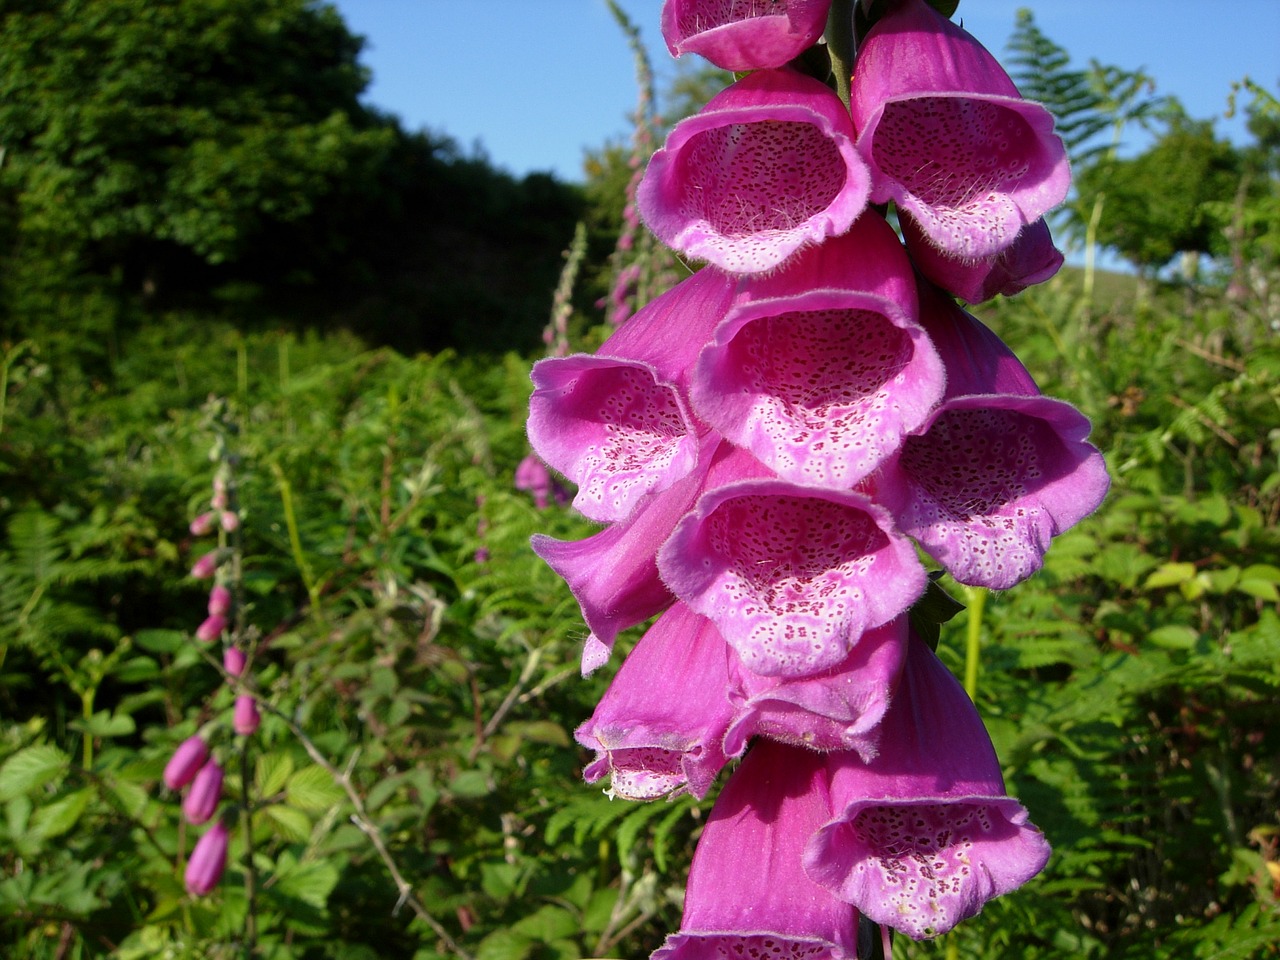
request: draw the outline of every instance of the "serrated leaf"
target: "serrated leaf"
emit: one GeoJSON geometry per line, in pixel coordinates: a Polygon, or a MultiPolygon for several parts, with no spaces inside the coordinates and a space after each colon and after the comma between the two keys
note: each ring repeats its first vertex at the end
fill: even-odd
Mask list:
{"type": "Polygon", "coordinates": [[[303,843],[309,839],[312,829],[312,822],[307,813],[297,808],[280,804],[271,804],[261,809],[260,814],[270,820],[278,833],[286,840],[303,843]]]}
{"type": "Polygon", "coordinates": [[[15,797],[32,792],[64,775],[70,765],[70,757],[54,745],[41,744],[28,747],[9,757],[0,768],[0,803],[15,797]]]}
{"type": "Polygon", "coordinates": [[[38,807],[30,819],[30,831],[41,840],[47,840],[61,835],[72,829],[84,813],[92,799],[92,790],[82,789],[66,795],[49,804],[38,807]]]}
{"type": "Polygon", "coordinates": [[[294,770],[294,763],[290,755],[278,752],[263,755],[258,758],[255,767],[254,786],[258,796],[264,798],[273,796],[283,790],[294,770]]]}
{"type": "Polygon", "coordinates": [[[335,782],[329,772],[316,764],[298,770],[289,778],[286,788],[287,802],[292,806],[311,811],[319,811],[328,809],[345,798],[344,790],[335,782]]]}
{"type": "Polygon", "coordinates": [[[502,929],[490,934],[482,940],[476,951],[476,960],[524,960],[532,951],[533,943],[529,938],[515,933],[509,930],[502,929]]]}
{"type": "Polygon", "coordinates": [[[113,714],[105,710],[96,712],[87,720],[77,720],[70,723],[68,727],[79,732],[83,732],[95,738],[109,738],[130,735],[136,731],[136,725],[132,717],[127,715],[113,714]]]}
{"type": "Polygon", "coordinates": [[[309,904],[319,909],[325,909],[329,896],[339,880],[339,871],[334,865],[326,861],[308,861],[279,874],[276,885],[280,892],[309,904]]]}
{"type": "Polygon", "coordinates": [[[1280,591],[1275,583],[1270,580],[1243,577],[1235,586],[1235,590],[1264,601],[1275,602],[1280,601],[1280,591]]]}

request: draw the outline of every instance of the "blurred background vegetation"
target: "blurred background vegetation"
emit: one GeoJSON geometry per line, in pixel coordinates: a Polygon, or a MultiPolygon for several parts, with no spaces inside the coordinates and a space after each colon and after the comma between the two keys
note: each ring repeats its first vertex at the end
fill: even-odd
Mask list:
{"type": "MultiPolygon", "coordinates": [[[[613,803],[579,781],[584,755],[571,741],[612,672],[579,678],[580,617],[566,587],[527,550],[530,533],[578,538],[590,527],[563,507],[540,511],[511,482],[522,457],[528,380],[576,223],[586,239],[565,325],[575,349],[592,349],[604,334],[602,306],[619,271],[661,255],[644,242],[616,255],[635,144],[604,144],[588,158],[581,185],[505,174],[440,135],[408,131],[360,104],[359,44],[332,9],[295,0],[6,0],[0,17],[0,944],[14,958],[272,957],[527,960],[646,956],[679,921],[684,872],[709,802],[613,803]],[[242,637],[254,647],[253,677],[267,711],[242,767],[227,734],[228,793],[246,805],[254,849],[237,832],[227,877],[208,899],[183,892],[181,865],[195,838],[159,777],[175,745],[227,709],[232,696],[194,635],[207,590],[185,574],[204,546],[186,528],[208,502],[215,432],[231,428],[242,512],[242,637]]],[[[1241,81],[1232,108],[1248,112],[1251,144],[1227,144],[1136,71],[1094,63],[1081,69],[1022,12],[1005,53],[1019,87],[1053,107],[1073,156],[1078,188],[1054,226],[1075,263],[1049,284],[981,310],[1049,392],[1077,403],[1091,418],[1116,482],[1105,508],[1055,544],[1043,574],[985,604],[979,701],[1011,783],[1056,848],[1046,873],[937,944],[895,944],[900,957],[1250,958],[1280,954],[1280,619],[1280,113],[1272,90],[1241,81]],[[1151,148],[1123,158],[1116,146],[1131,123],[1151,130],[1151,148]],[[1096,270],[1098,251],[1126,261],[1126,272],[1096,270]]],[[[724,78],[685,73],[662,99],[664,117],[687,114],[724,78]]],[[[958,668],[967,613],[944,627],[940,653],[958,668]]],[[[663,132],[642,100],[640,149],[663,132]]]]}

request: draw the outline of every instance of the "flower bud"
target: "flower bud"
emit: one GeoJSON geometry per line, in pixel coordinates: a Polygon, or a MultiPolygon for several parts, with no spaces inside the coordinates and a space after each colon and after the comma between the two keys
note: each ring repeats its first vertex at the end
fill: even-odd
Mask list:
{"type": "Polygon", "coordinates": [[[214,520],[214,514],[211,512],[206,512],[199,515],[190,522],[189,529],[192,535],[197,536],[205,536],[213,530],[214,520]]]}
{"type": "Polygon", "coordinates": [[[189,892],[196,896],[206,896],[218,884],[225,869],[229,836],[226,826],[219,820],[200,839],[193,850],[185,872],[185,884],[189,892]]]}
{"type": "Polygon", "coordinates": [[[221,797],[223,778],[223,770],[216,760],[208,760],[196,774],[183,804],[183,811],[188,821],[193,824],[205,823],[215,812],[221,797]]]}
{"type": "Polygon", "coordinates": [[[242,695],[236,698],[233,719],[233,727],[237,734],[247,736],[256,732],[260,723],[260,715],[253,696],[242,695]]]}
{"type": "Polygon", "coordinates": [[[238,677],[242,675],[246,664],[246,656],[244,652],[238,648],[234,647],[228,647],[224,650],[223,659],[224,668],[232,677],[238,677]]]}
{"type": "Polygon", "coordinates": [[[219,551],[215,550],[201,556],[192,567],[190,572],[192,577],[196,579],[207,579],[213,575],[217,568],[219,561],[219,551]]]}
{"type": "Polygon", "coordinates": [[[220,583],[212,587],[207,608],[210,616],[216,615],[225,617],[230,611],[232,602],[232,596],[228,588],[220,583]]]}
{"type": "Polygon", "coordinates": [[[236,531],[240,524],[240,518],[235,512],[228,510],[223,510],[220,515],[220,523],[223,529],[228,532],[236,531]]]}
{"type": "Polygon", "coordinates": [[[212,642],[218,638],[226,627],[227,620],[224,616],[215,614],[206,618],[196,630],[196,638],[204,643],[212,642]]]}
{"type": "Polygon", "coordinates": [[[175,751],[165,768],[163,775],[163,781],[168,788],[174,790],[180,789],[190,783],[207,759],[209,751],[206,742],[198,735],[194,735],[183,742],[175,751]]]}

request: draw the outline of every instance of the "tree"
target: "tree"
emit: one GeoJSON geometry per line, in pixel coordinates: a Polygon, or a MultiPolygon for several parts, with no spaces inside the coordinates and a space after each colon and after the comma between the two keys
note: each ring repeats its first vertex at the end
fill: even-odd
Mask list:
{"type": "Polygon", "coordinates": [[[377,163],[393,143],[395,131],[357,103],[368,78],[356,60],[363,41],[350,34],[335,9],[303,0],[13,0],[0,6],[0,142],[6,150],[0,188],[8,197],[14,238],[28,258],[33,252],[56,253],[79,269],[132,274],[139,283],[154,286],[166,261],[183,256],[216,265],[243,257],[265,230],[302,223],[377,163]]]}
{"type": "Polygon", "coordinates": [[[1131,159],[1108,159],[1092,164],[1077,174],[1077,189],[1082,196],[1103,196],[1105,200],[1097,234],[1099,242],[1114,249],[1140,269],[1153,274],[1179,253],[1220,253],[1223,240],[1219,226],[1207,212],[1209,204],[1229,202],[1234,198],[1243,171],[1241,153],[1230,144],[1215,138],[1211,122],[1191,120],[1180,112],[1172,114],[1168,128],[1147,151],[1131,159]]]}

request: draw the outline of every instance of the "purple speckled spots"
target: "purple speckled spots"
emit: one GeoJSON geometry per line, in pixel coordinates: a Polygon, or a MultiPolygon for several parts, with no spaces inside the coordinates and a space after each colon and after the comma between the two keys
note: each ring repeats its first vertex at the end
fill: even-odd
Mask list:
{"type": "Polygon", "coordinates": [[[693,608],[713,620],[749,670],[767,676],[806,676],[832,667],[842,661],[865,630],[883,624],[905,610],[924,589],[924,573],[909,542],[897,535],[887,514],[861,495],[813,490],[775,480],[733,483],[704,495],[693,512],[684,518],[659,553],[659,570],[667,585],[693,608]]]}
{"type": "Polygon", "coordinates": [[[819,39],[826,22],[829,0],[666,0],[662,12],[662,31],[671,55],[678,57],[686,53],[700,54],[722,69],[741,72],[784,65],[819,39]]]}

